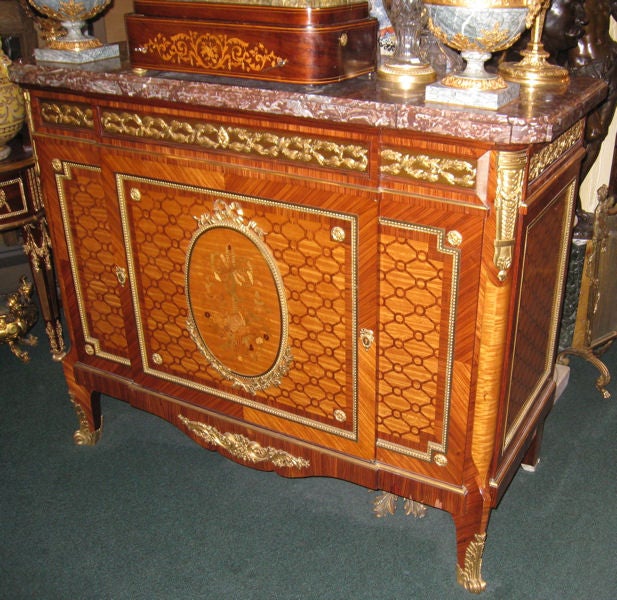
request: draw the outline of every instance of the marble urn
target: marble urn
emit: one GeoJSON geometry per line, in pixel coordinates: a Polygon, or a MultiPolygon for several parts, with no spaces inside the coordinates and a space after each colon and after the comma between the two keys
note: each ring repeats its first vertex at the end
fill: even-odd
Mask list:
{"type": "Polygon", "coordinates": [[[500,75],[488,72],[483,64],[490,59],[492,53],[509,48],[521,35],[527,26],[529,9],[527,0],[424,0],[429,14],[429,26],[434,35],[443,43],[459,51],[467,66],[462,72],[451,73],[438,83],[428,87],[426,93],[426,100],[494,109],[518,97],[519,86],[505,81],[500,75]]]}

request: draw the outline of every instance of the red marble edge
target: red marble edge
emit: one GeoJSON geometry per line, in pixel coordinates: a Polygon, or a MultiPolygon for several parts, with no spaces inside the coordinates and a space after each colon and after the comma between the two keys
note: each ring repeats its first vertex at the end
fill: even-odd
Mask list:
{"type": "Polygon", "coordinates": [[[602,81],[590,78],[573,78],[569,90],[561,94],[562,103],[548,102],[532,107],[521,98],[496,111],[398,101],[388,101],[340,96],[325,93],[275,89],[139,75],[127,70],[98,71],[88,66],[40,65],[25,63],[15,63],[9,66],[9,79],[25,87],[43,87],[72,92],[181,103],[187,105],[240,110],[345,123],[428,133],[501,144],[549,143],[603,100],[608,86],[602,81]]]}

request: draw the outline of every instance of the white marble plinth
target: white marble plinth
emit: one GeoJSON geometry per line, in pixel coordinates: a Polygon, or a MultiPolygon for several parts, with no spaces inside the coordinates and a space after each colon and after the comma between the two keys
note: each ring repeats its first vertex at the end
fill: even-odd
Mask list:
{"type": "Polygon", "coordinates": [[[35,59],[39,62],[70,63],[75,64],[83,64],[118,57],[120,56],[119,44],[107,44],[96,48],[86,49],[77,51],[65,50],[60,50],[48,48],[36,48],[34,51],[35,59]]]}
{"type": "Polygon", "coordinates": [[[520,85],[516,83],[508,82],[506,88],[494,91],[488,90],[462,89],[446,86],[439,82],[427,85],[425,93],[425,101],[432,102],[465,106],[488,109],[497,109],[517,98],[520,90],[520,85]]]}

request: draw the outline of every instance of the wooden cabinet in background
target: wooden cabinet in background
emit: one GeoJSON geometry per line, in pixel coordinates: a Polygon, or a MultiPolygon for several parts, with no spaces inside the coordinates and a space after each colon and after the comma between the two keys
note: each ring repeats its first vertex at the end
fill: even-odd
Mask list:
{"type": "MultiPolygon", "coordinates": [[[[489,517],[522,462],[535,463],[544,420],[553,402],[556,336],[586,112],[602,94],[602,83],[576,83],[560,107],[544,107],[544,115],[507,117],[520,128],[517,141],[485,133],[446,136],[403,123],[400,103],[379,102],[374,117],[357,115],[374,109],[376,101],[331,96],[320,114],[315,95],[281,92],[279,106],[262,90],[193,83],[200,100],[175,102],[119,91],[99,75],[109,94],[82,91],[70,74],[58,84],[58,71],[23,67],[16,78],[29,90],[33,132],[73,344],[63,364],[81,424],[76,441],[92,444],[101,432],[100,393],[108,394],[167,419],[201,444],[246,465],[292,477],[315,475],[338,477],[379,491],[450,511],[456,525],[458,581],[469,591],[482,591],[481,560],[489,517]],[[250,108],[232,97],[254,97],[250,108]]],[[[143,90],[169,89],[184,83],[151,77],[143,90]]],[[[468,122],[490,118],[450,109],[468,122]]],[[[134,86],[140,79],[125,72],[118,80],[134,86]]],[[[415,115],[431,115],[431,108],[419,107],[415,115]]]]}
{"type": "MultiPolygon", "coordinates": [[[[8,158],[0,162],[0,233],[20,233],[21,244],[29,262],[30,271],[49,342],[51,354],[55,360],[61,360],[65,353],[60,304],[52,257],[52,252],[40,187],[31,147],[23,143],[23,137],[19,136],[10,142],[12,150],[8,158]]],[[[24,273],[20,279],[18,292],[13,289],[7,290],[7,308],[0,313],[0,342],[8,344],[14,354],[23,361],[29,361],[29,353],[20,347],[20,343],[26,339],[26,323],[28,329],[36,322],[38,315],[35,304],[30,301],[31,284],[24,273]]]]}

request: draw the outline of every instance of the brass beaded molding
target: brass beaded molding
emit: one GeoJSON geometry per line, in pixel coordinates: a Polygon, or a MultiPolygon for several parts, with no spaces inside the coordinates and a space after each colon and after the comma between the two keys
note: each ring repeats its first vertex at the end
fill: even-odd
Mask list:
{"type": "Polygon", "coordinates": [[[102,127],[105,132],[113,135],[128,136],[202,147],[211,150],[222,150],[274,159],[281,158],[296,162],[317,164],[322,167],[333,168],[365,172],[368,167],[368,147],[354,144],[342,144],[327,140],[295,135],[279,135],[273,132],[254,130],[248,128],[225,126],[215,123],[150,116],[135,113],[104,111],[101,116],[102,127]]]}

